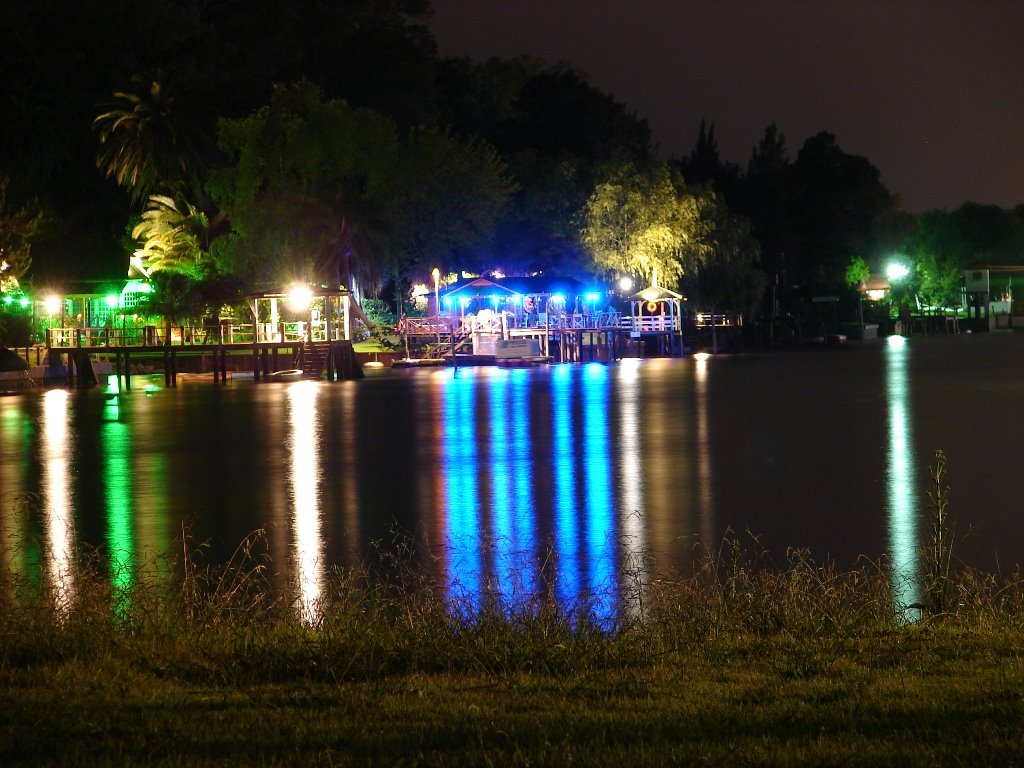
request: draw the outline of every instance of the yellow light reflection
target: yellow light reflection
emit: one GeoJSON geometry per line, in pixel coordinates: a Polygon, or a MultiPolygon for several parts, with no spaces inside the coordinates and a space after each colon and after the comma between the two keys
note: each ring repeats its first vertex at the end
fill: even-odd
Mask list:
{"type": "Polygon", "coordinates": [[[904,606],[919,602],[917,578],[918,570],[917,495],[913,432],[911,409],[909,362],[911,347],[904,337],[894,336],[889,338],[886,350],[886,388],[888,411],[887,485],[890,548],[893,565],[892,587],[897,604],[904,606]]]}
{"type": "MultiPolygon", "coordinates": [[[[358,442],[358,433],[356,429],[340,429],[341,455],[347,459],[335,465],[344,501],[342,507],[345,511],[344,522],[344,532],[347,539],[352,542],[362,541],[361,524],[359,512],[362,508],[359,487],[359,463],[351,458],[358,456],[361,448],[358,442]]],[[[357,397],[357,383],[349,382],[340,386],[336,396],[339,400],[343,419],[345,424],[356,424],[357,397]]],[[[360,561],[360,553],[354,544],[345,550],[349,565],[356,566],[360,561]]]]}
{"type": "Polygon", "coordinates": [[[45,540],[43,560],[46,564],[49,587],[53,590],[56,608],[67,611],[75,597],[73,563],[74,533],[72,511],[69,501],[71,497],[71,482],[68,429],[69,392],[62,390],[50,390],[43,397],[42,428],[43,474],[42,481],[45,540]]]}
{"type": "Polygon", "coordinates": [[[311,625],[319,620],[320,599],[323,577],[323,546],[320,515],[320,456],[317,429],[317,416],[316,401],[319,388],[315,382],[301,381],[293,383],[288,389],[290,436],[290,464],[291,492],[294,514],[293,528],[294,536],[294,567],[298,596],[297,609],[302,620],[311,625]]]}

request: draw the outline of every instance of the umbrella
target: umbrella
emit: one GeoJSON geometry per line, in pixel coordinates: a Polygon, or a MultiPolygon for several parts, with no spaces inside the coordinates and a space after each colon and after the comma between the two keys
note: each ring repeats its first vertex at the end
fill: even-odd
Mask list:
{"type": "Polygon", "coordinates": [[[448,307],[455,306],[460,308],[464,311],[467,306],[475,300],[481,299],[492,300],[506,298],[516,295],[516,291],[485,278],[480,277],[472,279],[468,282],[449,289],[441,295],[442,303],[448,307]]]}
{"type": "Polygon", "coordinates": [[[483,297],[488,298],[495,296],[501,297],[516,294],[515,290],[483,277],[477,277],[465,283],[446,290],[442,295],[444,299],[470,299],[483,297]]]}

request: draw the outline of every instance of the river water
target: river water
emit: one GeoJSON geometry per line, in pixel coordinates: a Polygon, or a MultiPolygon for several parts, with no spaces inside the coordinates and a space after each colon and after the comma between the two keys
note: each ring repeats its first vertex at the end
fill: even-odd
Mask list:
{"type": "Polygon", "coordinates": [[[214,383],[184,378],[171,390],[158,379],[119,393],[115,382],[84,392],[49,390],[0,397],[0,552],[4,567],[41,581],[69,578],[76,553],[94,546],[120,563],[137,564],[181,550],[183,531],[209,561],[225,561],[248,534],[260,529],[273,580],[296,593],[302,605],[314,605],[331,567],[357,564],[410,535],[427,555],[422,564],[470,611],[495,592],[507,599],[553,590],[563,603],[598,594],[596,611],[611,616],[621,575],[640,563],[662,570],[682,569],[730,535],[782,565],[791,547],[850,568],[861,558],[888,558],[898,573],[913,573],[930,525],[930,471],[937,448],[948,456],[949,510],[957,528],[955,555],[965,564],[1007,574],[1024,559],[1021,499],[1024,428],[1024,339],[1010,332],[979,335],[883,340],[769,353],[509,369],[477,368],[390,371],[353,382],[214,383]]]}

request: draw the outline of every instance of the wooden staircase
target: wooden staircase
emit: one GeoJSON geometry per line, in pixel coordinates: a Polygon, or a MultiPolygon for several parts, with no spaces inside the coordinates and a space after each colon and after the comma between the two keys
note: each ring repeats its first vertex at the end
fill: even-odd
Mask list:
{"type": "Polygon", "coordinates": [[[330,346],[327,342],[307,342],[303,344],[300,355],[299,366],[303,372],[303,378],[319,380],[323,377],[330,346]]]}

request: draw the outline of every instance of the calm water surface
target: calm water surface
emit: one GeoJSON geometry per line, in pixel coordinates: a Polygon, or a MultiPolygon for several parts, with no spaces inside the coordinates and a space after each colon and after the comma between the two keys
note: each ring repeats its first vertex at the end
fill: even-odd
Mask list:
{"type": "Polygon", "coordinates": [[[890,557],[898,570],[910,573],[928,529],[929,470],[936,448],[948,454],[950,505],[960,535],[956,554],[969,565],[1007,573],[1024,558],[1021,500],[1024,427],[1024,340],[1010,333],[915,339],[696,360],[642,360],[523,369],[471,368],[395,372],[346,383],[187,382],[165,390],[161,380],[128,392],[99,388],[82,393],[54,390],[0,397],[0,554],[4,566],[42,580],[68,578],[71,553],[88,544],[134,564],[178,549],[185,529],[195,542],[210,542],[207,558],[226,559],[247,534],[262,528],[275,579],[312,606],[331,566],[361,563],[375,541],[389,547],[399,533],[411,533],[432,553],[425,565],[471,610],[489,590],[511,599],[550,588],[566,603],[587,594],[609,595],[597,610],[612,615],[616,580],[631,564],[656,557],[657,568],[688,568],[700,546],[716,547],[727,534],[761,545],[780,564],[792,547],[849,568],[861,557],[890,557]]]}

